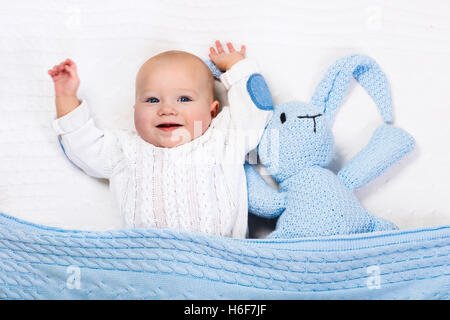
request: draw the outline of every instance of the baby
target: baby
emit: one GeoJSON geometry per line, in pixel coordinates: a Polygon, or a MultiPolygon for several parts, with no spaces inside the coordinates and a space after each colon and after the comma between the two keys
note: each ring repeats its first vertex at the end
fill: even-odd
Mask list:
{"type": "Polygon", "coordinates": [[[167,51],[150,58],[139,69],[136,79],[136,92],[134,110],[135,131],[100,129],[95,124],[90,114],[88,102],[77,98],[79,80],[75,63],[70,58],[48,71],[54,82],[57,118],[52,122],[66,156],[87,174],[93,177],[109,179],[110,188],[128,228],[164,228],[205,233],[221,236],[244,238],[247,234],[247,190],[243,164],[247,153],[256,147],[272,112],[260,109],[252,102],[246,87],[247,81],[252,74],[260,72],[256,62],[245,57],[245,45],[237,52],[231,43],[227,43],[229,53],[225,52],[220,41],[215,41],[217,50],[211,46],[209,57],[222,72],[220,80],[227,90],[229,106],[224,106],[219,113],[219,102],[214,99],[214,76],[203,60],[192,54],[181,51],[167,51]]]}

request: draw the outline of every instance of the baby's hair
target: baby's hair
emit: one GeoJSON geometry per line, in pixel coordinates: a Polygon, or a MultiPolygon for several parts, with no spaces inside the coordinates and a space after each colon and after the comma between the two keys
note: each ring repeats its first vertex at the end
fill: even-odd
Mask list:
{"type": "Polygon", "coordinates": [[[214,100],[214,87],[215,79],[210,69],[202,59],[191,53],[179,50],[170,50],[168,51],[162,52],[152,57],[147,61],[151,60],[180,59],[178,58],[184,59],[188,58],[189,59],[193,59],[199,62],[202,67],[206,71],[208,79],[207,81],[209,97],[211,102],[214,100]]]}

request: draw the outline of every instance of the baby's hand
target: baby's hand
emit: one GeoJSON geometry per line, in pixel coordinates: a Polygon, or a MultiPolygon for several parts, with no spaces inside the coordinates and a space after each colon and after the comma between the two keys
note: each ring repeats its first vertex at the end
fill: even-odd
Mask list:
{"type": "Polygon", "coordinates": [[[70,97],[76,96],[80,81],[77,72],[77,68],[75,63],[71,59],[66,59],[66,60],[55,66],[50,70],[48,70],[48,74],[52,77],[54,83],[55,93],[55,97],[65,96],[63,97],[72,96],[70,97]]]}
{"type": "Polygon", "coordinates": [[[209,56],[216,66],[222,71],[227,71],[236,63],[241,60],[245,59],[245,45],[242,45],[241,49],[239,52],[235,50],[231,42],[228,42],[227,45],[230,53],[225,53],[223,48],[219,40],[215,41],[215,45],[216,43],[218,54],[214,48],[215,47],[210,47],[210,52],[209,56]]]}

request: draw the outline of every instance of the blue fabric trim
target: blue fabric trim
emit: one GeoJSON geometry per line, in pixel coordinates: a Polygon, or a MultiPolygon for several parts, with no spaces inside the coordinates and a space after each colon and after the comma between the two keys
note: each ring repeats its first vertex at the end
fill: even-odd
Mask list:
{"type": "Polygon", "coordinates": [[[220,79],[220,77],[223,72],[218,69],[214,63],[209,59],[203,59],[204,63],[208,66],[212,73],[215,79],[220,79]]]}
{"type": "Polygon", "coordinates": [[[261,74],[255,73],[250,76],[247,82],[247,90],[252,100],[257,107],[262,110],[273,110],[273,103],[271,94],[263,76],[261,74]]]}
{"type": "Polygon", "coordinates": [[[58,137],[58,141],[60,146],[62,150],[66,156],[67,158],[67,155],[63,146],[60,139],[58,137]]]}
{"type": "Polygon", "coordinates": [[[58,141],[61,148],[65,156],[73,166],[79,170],[81,170],[67,155],[63,146],[61,142],[61,140],[59,136],[58,137],[58,141]]]}

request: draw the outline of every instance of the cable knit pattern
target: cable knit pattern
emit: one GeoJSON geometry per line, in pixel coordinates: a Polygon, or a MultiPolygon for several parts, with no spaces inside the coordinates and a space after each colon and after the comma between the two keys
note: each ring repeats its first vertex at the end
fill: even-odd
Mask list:
{"type": "Polygon", "coordinates": [[[54,121],[55,131],[61,135],[61,144],[68,158],[89,175],[110,180],[110,187],[128,227],[170,229],[196,232],[222,236],[242,238],[246,236],[248,214],[245,175],[243,166],[246,152],[256,147],[265,126],[272,113],[272,110],[260,110],[252,101],[247,90],[247,82],[252,74],[257,74],[259,68],[255,61],[246,58],[235,64],[230,70],[218,76],[228,91],[229,106],[224,106],[203,135],[189,142],[173,148],[160,148],[146,142],[137,133],[118,130],[102,130],[96,127],[89,113],[87,101],[83,100],[78,108],[61,118],[54,121]]]}
{"type": "MultiPolygon", "coordinates": [[[[219,208],[227,208],[222,219],[231,220],[230,213],[237,209],[227,206],[227,193],[221,193],[217,198],[215,184],[222,184],[227,183],[223,178],[216,182],[217,177],[215,171],[220,164],[214,156],[215,146],[211,144],[217,121],[222,121],[227,112],[226,110],[211,126],[204,135],[187,144],[172,149],[155,147],[136,136],[129,144],[137,144],[137,160],[135,169],[138,189],[136,203],[136,212],[139,212],[139,222],[134,223],[139,226],[185,230],[215,234],[220,234],[216,225],[218,220],[219,208]],[[196,163],[195,155],[205,163],[196,163]]],[[[226,141],[217,141],[218,144],[224,144],[226,141]]],[[[230,235],[231,230],[224,232],[230,235]]],[[[134,221],[127,221],[132,225],[134,221]]]]}
{"type": "Polygon", "coordinates": [[[0,213],[0,299],[265,299],[269,297],[273,299],[448,299],[450,290],[449,258],[450,242],[450,226],[414,230],[289,240],[263,240],[235,239],[211,236],[202,234],[150,228],[99,232],[75,230],[65,230],[32,224],[0,213]]]}

